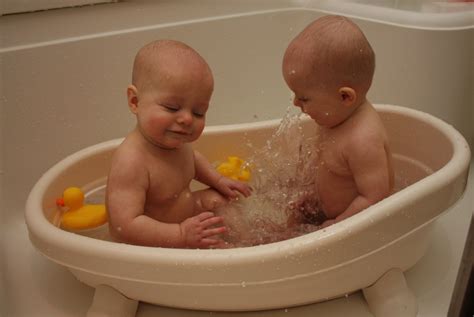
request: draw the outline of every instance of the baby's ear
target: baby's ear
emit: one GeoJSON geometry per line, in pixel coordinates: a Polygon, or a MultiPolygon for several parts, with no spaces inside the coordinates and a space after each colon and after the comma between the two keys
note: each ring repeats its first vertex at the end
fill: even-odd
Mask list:
{"type": "Polygon", "coordinates": [[[357,98],[357,94],[353,88],[347,87],[343,87],[339,89],[339,96],[340,94],[342,104],[349,107],[353,105],[354,105],[355,102],[357,98]]]}
{"type": "Polygon", "coordinates": [[[129,85],[127,88],[127,95],[128,105],[131,112],[135,114],[137,113],[138,105],[138,92],[136,86],[132,85],[129,85]]]}

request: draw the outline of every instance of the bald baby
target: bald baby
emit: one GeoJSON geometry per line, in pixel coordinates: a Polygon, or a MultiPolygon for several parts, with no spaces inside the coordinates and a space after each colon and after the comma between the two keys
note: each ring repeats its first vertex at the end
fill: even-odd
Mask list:
{"type": "Polygon", "coordinates": [[[375,55],[367,39],[357,25],[343,16],[323,16],[311,23],[291,41],[284,55],[282,67],[283,76],[288,86],[294,93],[294,104],[313,119],[319,125],[320,135],[318,143],[319,155],[315,162],[318,172],[315,185],[315,197],[303,197],[291,222],[299,222],[308,223],[315,219],[325,218],[324,227],[353,215],[388,196],[393,189],[393,177],[392,158],[384,125],[366,95],[371,85],[375,67],[375,55]],[[317,216],[322,213],[324,217],[317,216]]]}
{"type": "Polygon", "coordinates": [[[132,244],[151,246],[190,248],[204,248],[224,246],[223,242],[218,235],[226,231],[222,218],[214,215],[213,210],[225,204],[239,193],[245,196],[251,195],[249,185],[219,175],[208,161],[198,152],[193,150],[191,143],[199,138],[205,126],[205,119],[213,89],[213,79],[211,69],[203,58],[192,48],[181,42],[169,40],[160,40],[148,44],[139,50],[135,58],[132,75],[132,84],[127,87],[127,98],[130,111],[135,115],[137,123],[135,128],[127,135],[114,154],[108,177],[106,203],[109,219],[109,231],[115,240],[132,244]],[[189,183],[194,179],[210,187],[207,189],[191,192],[189,183]]]}

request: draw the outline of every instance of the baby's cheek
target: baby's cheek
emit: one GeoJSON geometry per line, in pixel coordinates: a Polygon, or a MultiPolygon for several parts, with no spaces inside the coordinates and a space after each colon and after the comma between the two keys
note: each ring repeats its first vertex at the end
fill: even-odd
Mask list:
{"type": "Polygon", "coordinates": [[[194,134],[198,136],[200,136],[201,135],[203,131],[205,126],[205,122],[204,119],[198,119],[195,121],[194,130],[194,134]]]}
{"type": "Polygon", "coordinates": [[[152,121],[148,121],[145,125],[144,130],[152,137],[157,138],[162,137],[165,133],[165,132],[160,124],[156,122],[152,121]]]}

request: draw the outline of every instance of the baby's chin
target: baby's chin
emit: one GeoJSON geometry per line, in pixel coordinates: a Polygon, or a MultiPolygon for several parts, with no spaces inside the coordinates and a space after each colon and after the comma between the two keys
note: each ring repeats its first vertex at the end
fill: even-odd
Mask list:
{"type": "Polygon", "coordinates": [[[178,149],[188,142],[184,142],[183,140],[175,138],[168,138],[164,140],[151,140],[151,143],[158,148],[165,150],[174,150],[178,149]]]}
{"type": "Polygon", "coordinates": [[[337,123],[336,123],[330,118],[326,116],[323,117],[309,114],[308,113],[304,113],[307,115],[317,124],[320,126],[327,128],[331,128],[337,125],[339,124],[337,123]]]}
{"type": "Polygon", "coordinates": [[[159,148],[163,150],[175,150],[180,148],[183,144],[171,144],[167,142],[168,143],[160,142],[154,142],[154,145],[159,148]]]}

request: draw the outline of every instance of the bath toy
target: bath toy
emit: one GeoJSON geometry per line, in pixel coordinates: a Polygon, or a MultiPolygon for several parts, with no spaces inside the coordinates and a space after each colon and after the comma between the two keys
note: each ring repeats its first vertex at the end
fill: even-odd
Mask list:
{"type": "Polygon", "coordinates": [[[63,197],[56,200],[56,204],[59,206],[64,206],[68,209],[62,214],[61,221],[61,228],[68,230],[77,230],[90,229],[101,225],[107,222],[107,217],[105,205],[101,204],[88,204],[84,205],[84,194],[80,188],[76,187],[68,187],[63,193],[63,197]]]}
{"type": "Polygon", "coordinates": [[[243,166],[244,160],[236,156],[229,156],[226,161],[218,165],[216,169],[220,174],[233,179],[243,181],[249,181],[251,175],[250,171],[247,167],[243,166]]]}

